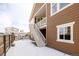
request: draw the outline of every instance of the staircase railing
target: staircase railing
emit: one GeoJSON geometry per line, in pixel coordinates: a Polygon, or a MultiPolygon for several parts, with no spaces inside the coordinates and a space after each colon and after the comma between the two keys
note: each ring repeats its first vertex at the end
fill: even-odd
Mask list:
{"type": "Polygon", "coordinates": [[[40,37],[46,45],[46,42],[47,44],[46,39],[40,31],[37,25],[35,24],[34,23],[35,27],[35,28],[37,32],[40,36],[40,37]]]}
{"type": "Polygon", "coordinates": [[[45,43],[43,39],[42,39],[40,34],[38,30],[37,29],[36,25],[34,24],[30,25],[31,27],[31,31],[35,41],[36,41],[37,46],[41,47],[45,46],[45,43]]]}

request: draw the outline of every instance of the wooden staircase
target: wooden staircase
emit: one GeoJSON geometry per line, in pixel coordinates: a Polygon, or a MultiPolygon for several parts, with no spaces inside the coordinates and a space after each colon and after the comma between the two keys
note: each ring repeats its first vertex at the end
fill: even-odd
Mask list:
{"type": "Polygon", "coordinates": [[[40,31],[37,25],[36,24],[32,24],[30,25],[32,34],[36,43],[38,47],[44,47],[46,44],[46,40],[42,33],[40,31]]]}

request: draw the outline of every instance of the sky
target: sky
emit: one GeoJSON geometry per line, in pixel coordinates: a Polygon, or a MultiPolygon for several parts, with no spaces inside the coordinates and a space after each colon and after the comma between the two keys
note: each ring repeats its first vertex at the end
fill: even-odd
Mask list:
{"type": "Polygon", "coordinates": [[[29,19],[31,14],[32,6],[33,8],[33,3],[0,3],[0,32],[4,32],[4,28],[7,27],[11,27],[11,26],[21,29],[19,30],[24,30],[24,32],[28,32],[29,30],[29,19]]]}

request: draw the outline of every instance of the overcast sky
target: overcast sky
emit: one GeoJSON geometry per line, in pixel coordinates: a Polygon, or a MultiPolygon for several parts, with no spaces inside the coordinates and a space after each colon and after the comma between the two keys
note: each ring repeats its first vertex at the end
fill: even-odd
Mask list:
{"type": "Polygon", "coordinates": [[[16,3],[10,4],[12,3],[8,4],[2,4],[1,2],[0,7],[0,32],[4,32],[4,28],[7,27],[13,26],[25,31],[26,32],[30,31],[29,30],[29,19],[30,15],[33,5],[33,3],[16,3]]]}

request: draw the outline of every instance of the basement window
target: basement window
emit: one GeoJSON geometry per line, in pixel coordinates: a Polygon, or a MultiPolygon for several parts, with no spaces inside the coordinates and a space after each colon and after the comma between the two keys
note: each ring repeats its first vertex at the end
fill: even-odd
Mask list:
{"type": "Polygon", "coordinates": [[[72,22],[70,23],[59,25],[57,27],[57,41],[69,43],[74,43],[73,38],[73,24],[76,22],[72,22]]]}

